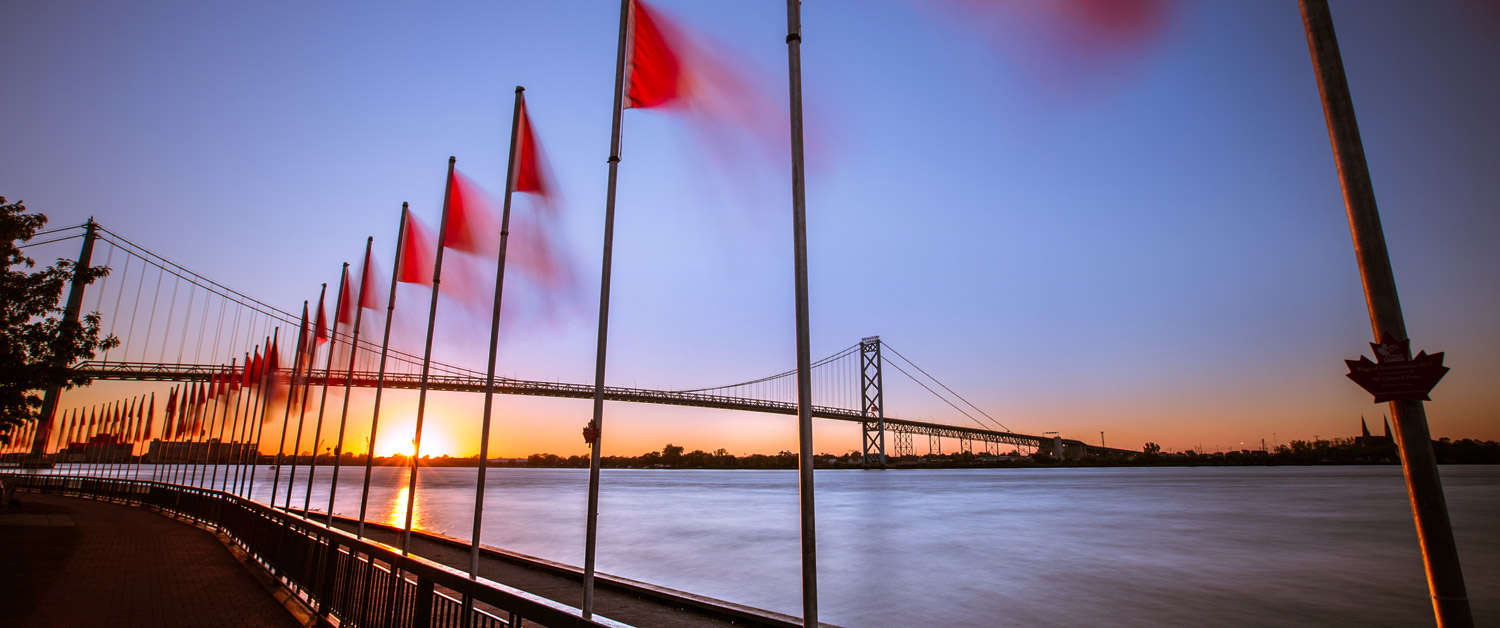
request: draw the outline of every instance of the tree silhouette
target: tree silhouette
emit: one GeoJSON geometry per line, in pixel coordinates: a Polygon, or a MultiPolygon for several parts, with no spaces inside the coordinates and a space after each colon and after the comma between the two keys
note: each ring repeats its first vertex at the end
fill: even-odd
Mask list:
{"type": "Polygon", "coordinates": [[[36,264],[20,250],[47,221],[46,215],[28,213],[22,201],[10,203],[0,196],[0,250],[5,260],[4,272],[0,274],[0,443],[6,444],[20,426],[39,418],[43,392],[50,387],[70,388],[88,384],[92,379],[73,372],[69,365],[120,344],[113,336],[99,338],[100,317],[96,311],[76,322],[63,320],[63,308],[59,303],[64,287],[74,280],[86,285],[107,274],[108,268],[96,266],[79,269],[74,261],[59,258],[54,265],[35,272],[27,271],[36,264]]]}

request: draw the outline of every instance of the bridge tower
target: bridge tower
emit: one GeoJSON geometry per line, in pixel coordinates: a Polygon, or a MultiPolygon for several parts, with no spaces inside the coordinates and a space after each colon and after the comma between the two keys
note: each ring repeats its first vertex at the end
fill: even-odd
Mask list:
{"type": "MultiPolygon", "coordinates": [[[[62,386],[52,385],[45,390],[30,451],[31,456],[40,456],[46,453],[46,446],[51,434],[62,386]]],[[[87,284],[76,280],[70,282],[70,289],[61,321],[61,333],[57,342],[65,342],[68,335],[77,333],[84,290],[87,284]]],[[[84,226],[84,236],[78,260],[74,268],[74,277],[90,266],[96,235],[96,224],[90,216],[84,226]]],[[[58,368],[68,367],[66,363],[58,362],[51,366],[58,368]]]]}
{"type": "Polygon", "coordinates": [[[861,367],[861,391],[862,395],[861,414],[863,418],[863,464],[866,469],[875,466],[886,468],[885,439],[885,429],[883,407],[883,381],[882,377],[881,344],[878,336],[862,338],[860,345],[861,367]]]}

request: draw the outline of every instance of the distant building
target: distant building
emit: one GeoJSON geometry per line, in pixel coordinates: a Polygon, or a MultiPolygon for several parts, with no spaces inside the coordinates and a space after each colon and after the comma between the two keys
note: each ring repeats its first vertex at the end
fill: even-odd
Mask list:
{"type": "Polygon", "coordinates": [[[159,463],[207,463],[214,462],[227,463],[237,460],[250,460],[254,458],[255,444],[234,442],[224,443],[217,439],[211,439],[201,442],[176,442],[153,439],[143,459],[148,462],[159,463]]]}
{"type": "Polygon", "coordinates": [[[1363,417],[1361,417],[1361,427],[1362,435],[1354,439],[1354,445],[1364,447],[1387,447],[1395,444],[1388,418],[1384,425],[1384,436],[1372,436],[1363,417]]]}
{"type": "Polygon", "coordinates": [[[133,460],[133,454],[134,444],[119,441],[113,434],[98,434],[83,442],[70,442],[62,452],[60,457],[62,462],[79,463],[88,462],[117,463],[133,460]]]}

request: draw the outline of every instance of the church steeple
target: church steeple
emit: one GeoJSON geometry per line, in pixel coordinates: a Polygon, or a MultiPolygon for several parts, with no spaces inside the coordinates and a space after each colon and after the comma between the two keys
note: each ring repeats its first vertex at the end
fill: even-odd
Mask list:
{"type": "Polygon", "coordinates": [[[1362,415],[1361,420],[1361,424],[1362,436],[1367,438],[1371,436],[1370,432],[1368,428],[1364,417],[1362,415]]]}

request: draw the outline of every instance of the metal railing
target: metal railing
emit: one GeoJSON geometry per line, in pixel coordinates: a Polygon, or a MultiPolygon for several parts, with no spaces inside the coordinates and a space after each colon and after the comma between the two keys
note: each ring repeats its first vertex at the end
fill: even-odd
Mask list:
{"type": "Polygon", "coordinates": [[[6,474],[7,483],[17,481],[22,489],[146,506],[190,520],[224,534],[324,620],[335,620],[340,628],[506,628],[527,625],[575,628],[630,628],[625,624],[597,616],[586,620],[578,609],[483,578],[472,579],[457,570],[414,556],[404,556],[394,548],[315,523],[221,491],[153,482],[78,476],[6,474]]]}

